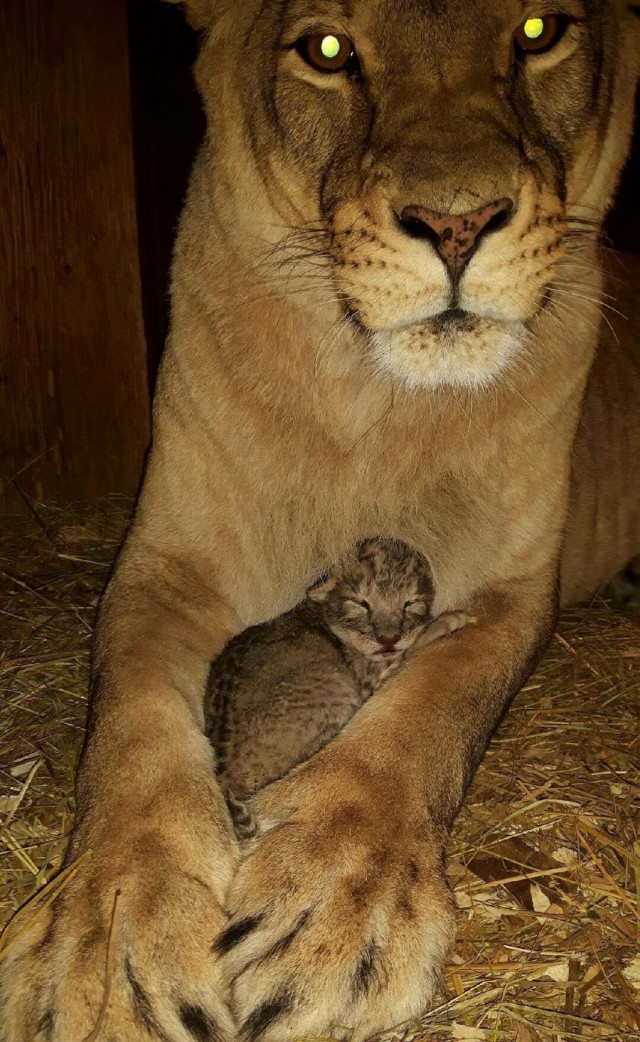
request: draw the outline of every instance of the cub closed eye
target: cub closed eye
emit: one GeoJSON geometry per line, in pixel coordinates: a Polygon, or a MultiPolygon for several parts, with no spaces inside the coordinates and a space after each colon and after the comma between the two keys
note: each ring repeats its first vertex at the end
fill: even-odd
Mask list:
{"type": "Polygon", "coordinates": [[[550,50],[558,44],[564,35],[569,25],[569,19],[560,15],[548,15],[529,18],[519,26],[515,33],[516,46],[523,55],[544,53],[550,50]]]}
{"type": "Polygon", "coordinates": [[[342,34],[318,33],[301,39],[296,45],[296,49],[301,56],[310,66],[318,71],[326,73],[337,73],[346,71],[356,63],[355,52],[353,44],[349,38],[342,34]]]}

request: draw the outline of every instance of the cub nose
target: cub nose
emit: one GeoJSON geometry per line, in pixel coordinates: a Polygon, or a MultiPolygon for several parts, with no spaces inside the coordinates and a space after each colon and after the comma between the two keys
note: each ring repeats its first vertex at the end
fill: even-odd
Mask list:
{"type": "Polygon", "coordinates": [[[384,653],[392,653],[396,650],[396,646],[399,638],[398,636],[380,635],[378,641],[384,653]]]}
{"type": "Polygon", "coordinates": [[[511,199],[504,198],[490,203],[479,209],[462,215],[452,215],[440,214],[419,205],[406,206],[400,215],[400,225],[407,234],[414,238],[427,239],[432,243],[447,266],[453,278],[458,278],[486,235],[503,227],[509,222],[514,207],[511,199]]]}

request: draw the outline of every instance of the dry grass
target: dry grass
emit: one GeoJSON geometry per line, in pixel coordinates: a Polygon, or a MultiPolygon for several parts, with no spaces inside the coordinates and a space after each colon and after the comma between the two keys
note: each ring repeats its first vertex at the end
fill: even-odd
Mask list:
{"type": "MultiPolygon", "coordinates": [[[[559,633],[538,672],[515,703],[479,771],[450,843],[450,872],[460,911],[458,950],[447,972],[441,1003],[420,1026],[409,1025],[403,1035],[408,1038],[513,1040],[517,1042],[560,1042],[577,1039],[640,1041],[640,625],[601,605],[564,615],[559,633]]],[[[38,523],[30,516],[5,519],[0,537],[0,812],[0,923],[55,874],[60,864],[73,813],[72,775],[82,737],[91,628],[96,602],[127,518],[127,504],[110,501],[97,510],[45,510],[38,523]]]]}

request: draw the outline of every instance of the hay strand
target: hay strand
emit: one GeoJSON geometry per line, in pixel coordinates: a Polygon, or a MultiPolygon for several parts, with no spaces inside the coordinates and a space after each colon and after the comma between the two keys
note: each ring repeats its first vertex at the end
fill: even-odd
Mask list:
{"type": "Polygon", "coordinates": [[[108,938],[102,1003],[98,1015],[95,1026],[82,1042],[96,1042],[101,1032],[107,1014],[112,987],[116,950],[116,944],[121,916],[121,891],[117,890],[115,894],[108,938]]]}
{"type": "MultiPolygon", "coordinates": [[[[448,846],[449,877],[459,911],[458,943],[431,1012],[387,1034],[407,1042],[463,1039],[499,1042],[640,1041],[640,897],[640,624],[597,601],[591,607],[566,613],[538,671],[516,699],[477,774],[448,846]]],[[[21,909],[11,927],[0,935],[0,958],[76,877],[89,853],[58,875],[73,819],[73,778],[84,727],[90,641],[97,601],[129,517],[130,503],[113,499],[95,508],[38,508],[38,521],[29,513],[4,519],[0,537],[0,691],[0,923],[21,909]]],[[[106,1017],[120,907],[114,902],[101,1017],[89,1042],[106,1017]]]]}

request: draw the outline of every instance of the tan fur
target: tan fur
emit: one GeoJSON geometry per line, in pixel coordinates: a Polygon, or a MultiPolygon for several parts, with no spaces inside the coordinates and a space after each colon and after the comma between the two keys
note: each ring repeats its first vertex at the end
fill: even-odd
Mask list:
{"type": "Polygon", "coordinates": [[[201,0],[190,7],[195,23],[209,26],[197,70],[210,130],[195,168],[174,259],[172,328],[156,397],[153,447],[135,521],[101,608],[88,739],[78,778],[78,816],[69,858],[91,848],[91,858],[62,899],[19,938],[1,967],[1,1042],[79,1042],[91,1030],[100,1005],[108,921],[116,887],[124,894],[112,998],[101,1038],[106,1042],[185,1042],[241,1036],[284,1042],[346,1028],[355,1041],[417,1014],[429,1003],[453,933],[452,904],[441,869],[444,838],[491,732],[552,632],[558,601],[558,572],[574,462],[573,510],[563,564],[564,598],[586,595],[639,551],[638,471],[624,452],[638,449],[637,326],[615,343],[600,321],[601,261],[592,237],[612,199],[628,146],[640,46],[637,21],[623,0],[586,0],[586,25],[572,27],[557,48],[514,73],[510,40],[523,15],[517,0],[354,0],[313,5],[305,0],[201,0]],[[291,608],[317,576],[358,539],[374,532],[402,539],[425,554],[434,572],[437,612],[467,606],[479,624],[423,652],[322,751],[266,791],[259,810],[268,826],[241,861],[202,727],[206,668],[233,634],[291,608]],[[411,205],[460,216],[503,197],[517,201],[510,222],[484,239],[461,280],[459,304],[476,318],[439,327],[436,314],[451,305],[445,269],[430,243],[406,235],[395,216],[411,205]],[[289,45],[319,23],[354,38],[366,74],[364,83],[313,72],[289,45]],[[597,361],[582,404],[594,352],[597,361]]]}

